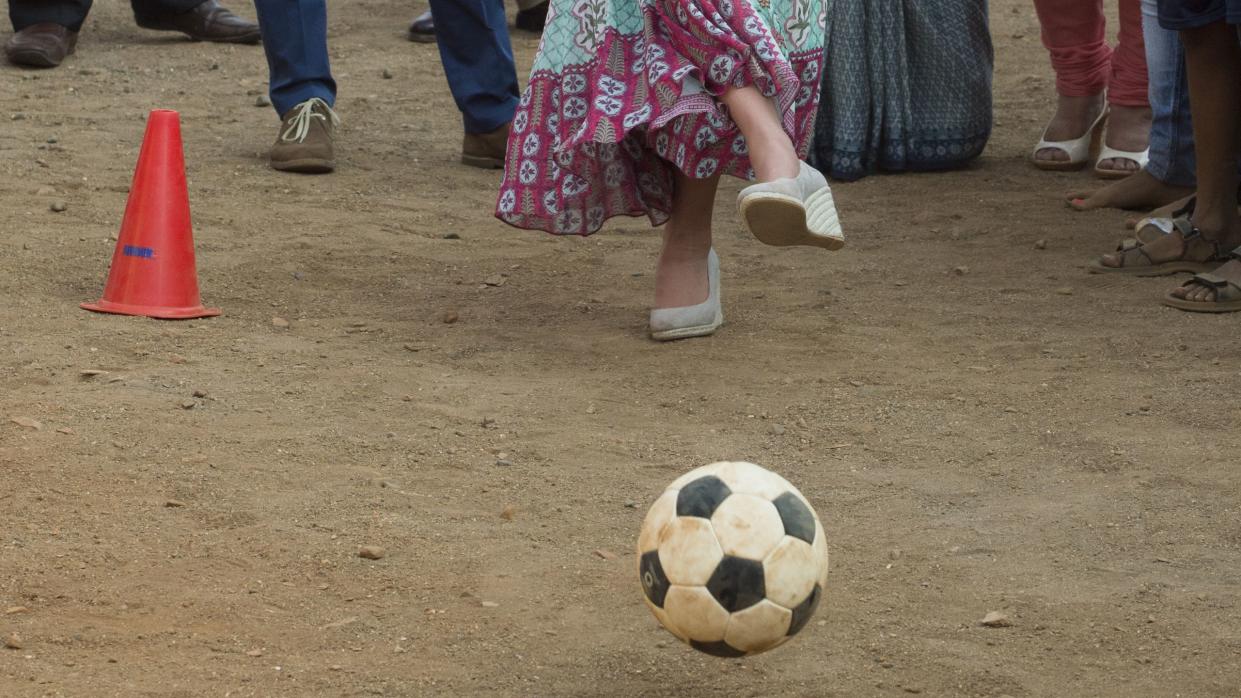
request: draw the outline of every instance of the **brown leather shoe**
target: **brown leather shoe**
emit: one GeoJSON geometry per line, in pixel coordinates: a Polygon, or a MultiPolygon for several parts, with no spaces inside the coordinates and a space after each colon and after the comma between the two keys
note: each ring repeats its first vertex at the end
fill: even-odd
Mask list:
{"type": "Polygon", "coordinates": [[[77,40],[78,33],[63,26],[52,23],[40,23],[28,27],[14,34],[5,44],[5,52],[9,61],[17,65],[33,67],[49,68],[58,67],[66,57],[74,52],[77,40]]]}
{"type": "Polygon", "coordinates": [[[466,133],[464,137],[461,163],[471,166],[487,169],[498,169],[504,166],[505,157],[511,124],[506,124],[490,133],[480,134],[474,134],[466,133]]]}
{"type": "Polygon", "coordinates": [[[329,173],[335,169],[334,146],[335,131],[339,123],[339,118],[328,104],[319,98],[313,98],[297,105],[282,116],[282,122],[277,139],[270,152],[270,164],[275,170],[305,173],[329,173]]]}
{"type": "Polygon", "coordinates": [[[227,43],[254,44],[259,42],[261,38],[260,30],[257,24],[243,19],[220,5],[218,0],[206,0],[193,9],[183,13],[159,18],[136,18],[137,25],[146,29],[182,32],[194,40],[227,43]]]}

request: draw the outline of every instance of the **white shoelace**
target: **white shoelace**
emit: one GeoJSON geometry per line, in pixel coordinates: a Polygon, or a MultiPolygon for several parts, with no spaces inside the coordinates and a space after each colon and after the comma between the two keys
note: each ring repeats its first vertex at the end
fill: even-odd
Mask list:
{"type": "Polygon", "coordinates": [[[340,119],[331,107],[323,100],[316,97],[303,102],[295,106],[297,113],[292,120],[289,127],[281,134],[281,141],[302,143],[307,136],[313,119],[330,120],[332,127],[339,127],[340,119]],[[326,115],[315,111],[315,107],[321,107],[326,115]]]}

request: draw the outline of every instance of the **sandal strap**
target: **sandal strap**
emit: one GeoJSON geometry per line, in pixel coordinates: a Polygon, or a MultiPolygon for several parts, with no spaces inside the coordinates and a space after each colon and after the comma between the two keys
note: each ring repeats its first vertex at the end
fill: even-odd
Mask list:
{"type": "Polygon", "coordinates": [[[1187,216],[1179,216],[1173,219],[1173,226],[1181,235],[1186,244],[1184,252],[1188,252],[1188,243],[1196,238],[1212,246],[1212,253],[1206,262],[1225,261],[1231,259],[1232,253],[1223,254],[1220,242],[1209,238],[1204,235],[1201,229],[1194,225],[1187,216]]]}
{"type": "Polygon", "coordinates": [[[1189,280],[1185,282],[1182,286],[1189,286],[1194,284],[1211,287],[1217,289],[1226,287],[1231,282],[1215,274],[1206,272],[1196,274],[1189,280]]]}

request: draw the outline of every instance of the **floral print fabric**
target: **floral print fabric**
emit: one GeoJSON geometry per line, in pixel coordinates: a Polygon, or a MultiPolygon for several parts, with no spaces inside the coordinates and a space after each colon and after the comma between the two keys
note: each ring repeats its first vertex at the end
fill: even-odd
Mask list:
{"type": "Polygon", "coordinates": [[[804,157],[818,106],[825,15],[824,0],[552,0],[540,49],[512,125],[496,216],[512,225],[560,234],[592,235],[611,217],[647,215],[654,226],[665,222],[671,209],[674,167],[690,177],[701,179],[724,173],[743,178],[752,177],[745,140],[715,97],[733,87],[754,86],[776,102],[792,141],[804,157]]]}

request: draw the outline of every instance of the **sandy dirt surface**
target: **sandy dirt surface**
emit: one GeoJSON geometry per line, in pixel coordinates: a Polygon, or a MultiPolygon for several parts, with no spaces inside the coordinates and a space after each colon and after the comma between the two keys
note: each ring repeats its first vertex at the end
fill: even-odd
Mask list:
{"type": "MultiPolygon", "coordinates": [[[[998,60],[996,137],[978,166],[952,175],[883,176],[836,188],[850,244],[840,253],[762,247],[735,223],[729,182],[717,208],[728,325],[712,339],[657,346],[643,336],[658,238],[640,221],[618,221],[593,239],[562,239],[509,229],[490,217],[499,174],[459,167],[460,127],[433,46],[409,44],[401,31],[420,5],[334,1],[331,38],[344,124],[339,173],[322,178],[278,174],[265,166],[276,117],[254,103],[266,78],[260,49],[195,44],[135,29],[122,2],[99,2],[75,57],[53,72],[0,68],[0,478],[0,641],[0,696],[379,696],[453,695],[880,696],[1236,696],[1240,674],[1240,316],[1201,317],[1159,307],[1157,297],[1178,280],[1090,277],[1084,266],[1122,235],[1119,212],[1072,213],[1058,201],[1063,190],[1093,182],[1086,174],[1040,174],[1024,161],[1049,111],[1052,83],[1031,6],[1020,0],[993,4],[998,60]],[[751,459],[790,477],[819,509],[832,545],[831,587],[818,616],[796,642],[768,655],[725,662],[682,648],[643,608],[632,549],[645,508],[678,473],[717,459],[751,459]],[[89,314],[76,306],[100,294],[149,108],[181,110],[204,297],[223,317],[177,323],[89,314]],[[989,610],[1008,614],[1010,628],[980,627],[989,610]],[[384,546],[383,560],[359,559],[361,545],[384,546]]],[[[515,46],[527,66],[537,39],[520,33],[515,46]]]]}

